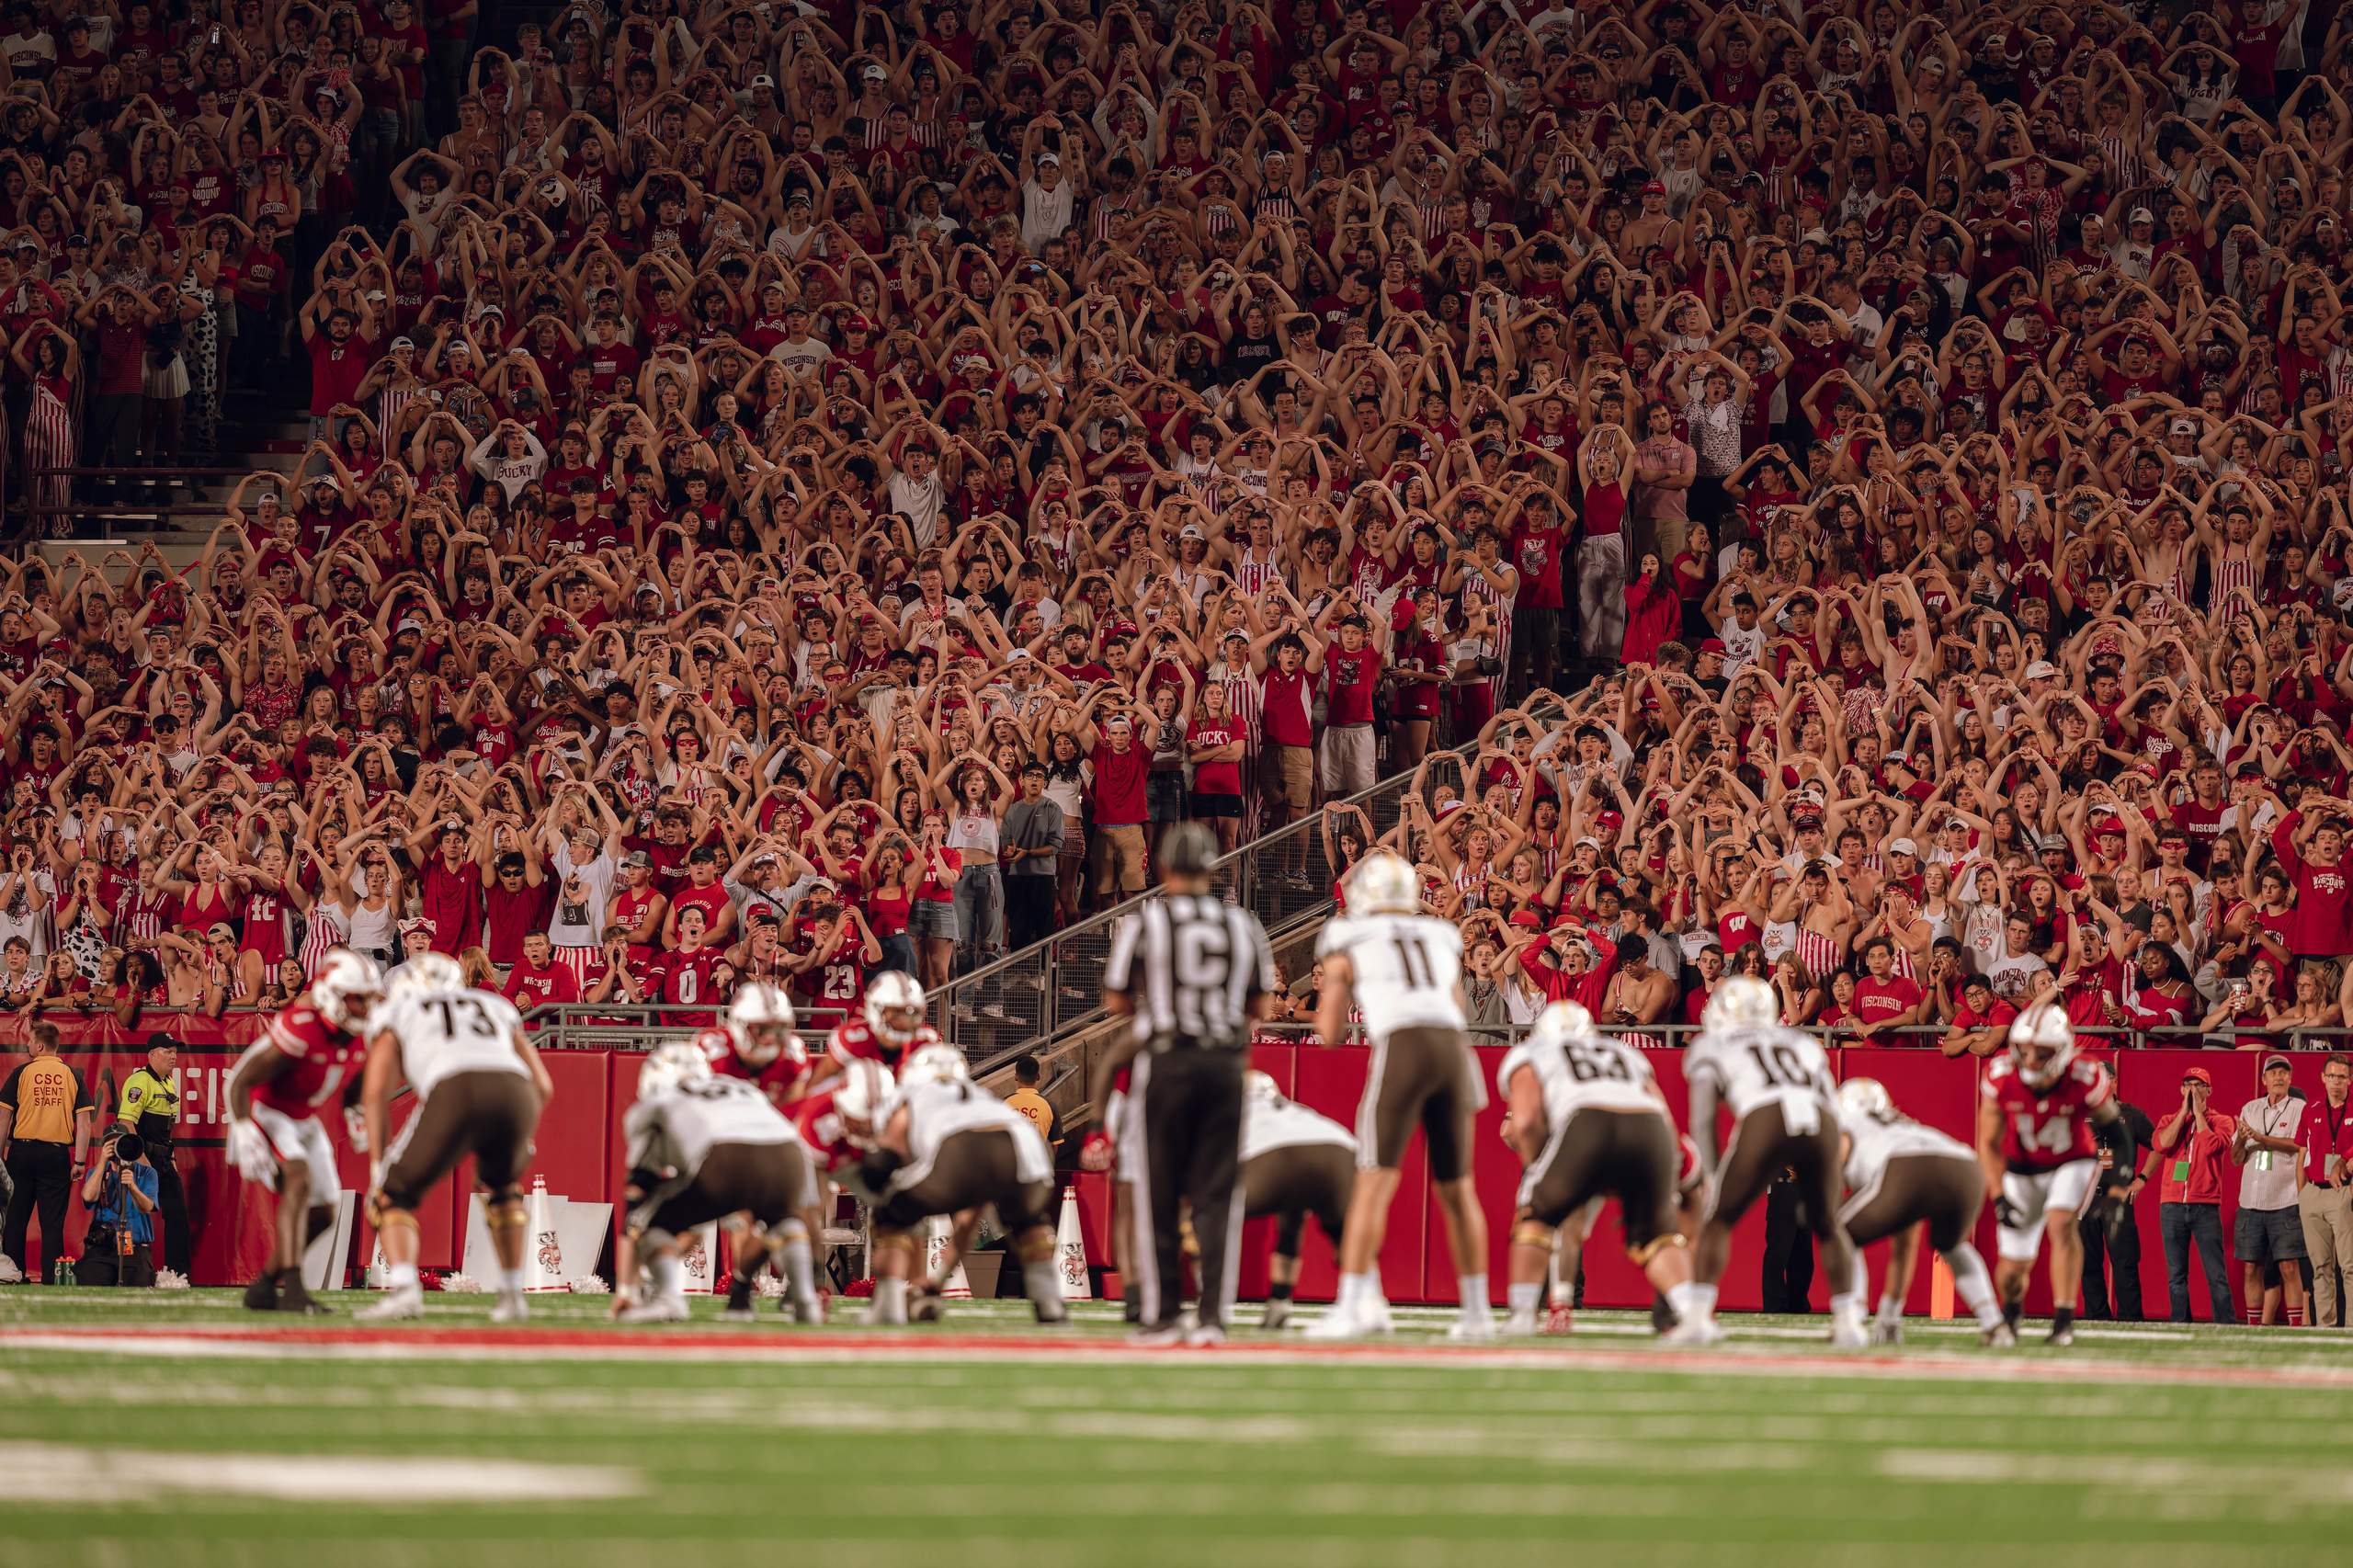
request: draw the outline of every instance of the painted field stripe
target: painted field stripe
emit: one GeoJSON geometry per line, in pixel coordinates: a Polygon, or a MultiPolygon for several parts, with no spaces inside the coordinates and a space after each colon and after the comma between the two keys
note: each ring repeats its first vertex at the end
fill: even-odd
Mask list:
{"type": "Polygon", "coordinates": [[[1381,1342],[1321,1344],[1235,1342],[1217,1350],[1146,1350],[1111,1340],[1006,1335],[767,1334],[693,1329],[652,1333],[585,1328],[494,1329],[469,1327],[372,1330],[355,1327],[301,1325],[272,1330],[188,1324],[158,1333],[99,1326],[0,1327],[0,1347],[191,1357],[284,1356],[406,1359],[511,1359],[525,1356],[626,1360],[695,1359],[784,1362],[961,1361],[1516,1369],[1815,1377],[1913,1378],[2250,1387],[2353,1388],[2353,1368],[2304,1364],[2290,1367],[2173,1366],[1996,1357],[1901,1356],[1665,1348],[1408,1345],[1381,1342]]]}

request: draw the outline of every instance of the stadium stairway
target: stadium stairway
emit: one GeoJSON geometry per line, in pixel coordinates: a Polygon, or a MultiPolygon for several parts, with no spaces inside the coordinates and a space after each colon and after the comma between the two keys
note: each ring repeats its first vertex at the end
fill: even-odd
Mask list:
{"type": "MultiPolygon", "coordinates": [[[[930,995],[928,1016],[944,1039],[964,1051],[976,1078],[988,1086],[1010,1088],[1013,1062],[1034,1053],[1041,1062],[1041,1088],[1063,1127],[1081,1126],[1094,1112],[1086,1098],[1090,1062],[1125,1025],[1102,1009],[1101,986],[1115,927],[1142,900],[1139,898],[1078,921],[1046,940],[972,971],[930,995]]],[[[1331,892],[1336,870],[1324,853],[1318,814],[1237,847],[1212,865],[1212,888],[1253,911],[1269,935],[1280,976],[1288,985],[1313,967],[1316,937],[1335,908],[1331,892]]],[[[1379,835],[1395,825],[1413,775],[1399,772],[1344,802],[1366,812],[1379,835]]],[[[1469,744],[1432,756],[1430,783],[1460,782],[1476,747],[1469,744]],[[1449,781],[1441,766],[1449,756],[1459,774],[1449,781]]]]}

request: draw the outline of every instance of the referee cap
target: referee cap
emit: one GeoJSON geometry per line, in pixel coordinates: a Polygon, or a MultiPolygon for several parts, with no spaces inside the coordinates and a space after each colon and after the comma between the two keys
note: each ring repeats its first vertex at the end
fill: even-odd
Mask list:
{"type": "Polygon", "coordinates": [[[1216,840],[1209,828],[1198,823],[1187,822],[1173,825],[1161,839],[1158,851],[1159,862],[1164,874],[1206,875],[1217,855],[1216,840]]]}

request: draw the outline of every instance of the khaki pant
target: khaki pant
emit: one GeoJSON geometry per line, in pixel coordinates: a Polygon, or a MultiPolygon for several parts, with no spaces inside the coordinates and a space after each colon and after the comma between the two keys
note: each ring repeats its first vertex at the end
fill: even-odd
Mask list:
{"type": "Polygon", "coordinates": [[[2298,1203],[2306,1251],[2312,1266],[2313,1299],[2311,1321],[2316,1326],[2340,1326],[2348,1305],[2340,1297],[2336,1272],[2340,1267],[2353,1273],[2353,1188],[2323,1187],[2309,1184],[2302,1188],[2298,1203]]]}
{"type": "Polygon", "coordinates": [[[1127,895],[1140,894],[1144,889],[1144,830],[1141,824],[1097,824],[1092,846],[1095,858],[1095,889],[1099,895],[1117,890],[1127,895]]]}

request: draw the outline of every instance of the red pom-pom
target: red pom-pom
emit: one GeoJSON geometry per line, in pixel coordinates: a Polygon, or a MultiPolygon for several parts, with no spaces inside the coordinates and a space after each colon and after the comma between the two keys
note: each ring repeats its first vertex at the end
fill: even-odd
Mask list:
{"type": "Polygon", "coordinates": [[[853,1299],[867,1299],[872,1296],[875,1286],[875,1280],[871,1277],[851,1281],[844,1292],[847,1297],[853,1299]]]}
{"type": "Polygon", "coordinates": [[[444,1272],[439,1270],[423,1269],[419,1271],[419,1283],[423,1290],[430,1292],[443,1290],[444,1272]]]}
{"type": "Polygon", "coordinates": [[[732,1269],[720,1275],[713,1282],[712,1292],[716,1295],[728,1295],[733,1290],[733,1277],[732,1269]]]}

